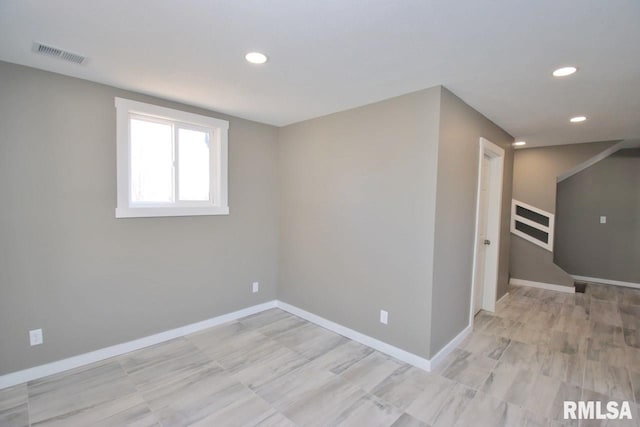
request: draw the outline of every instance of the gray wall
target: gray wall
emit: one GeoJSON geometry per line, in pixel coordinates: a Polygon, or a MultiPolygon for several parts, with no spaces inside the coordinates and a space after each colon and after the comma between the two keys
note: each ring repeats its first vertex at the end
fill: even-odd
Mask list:
{"type": "Polygon", "coordinates": [[[159,332],[274,299],[276,295],[278,219],[276,128],[46,72],[0,62],[0,251],[0,375],[159,332]],[[115,219],[116,190],[115,95],[230,120],[229,153],[229,216],[115,219]],[[44,345],[29,348],[27,330],[44,327],[44,345]],[[261,282],[260,294],[252,294],[250,288],[255,279],[261,282]]]}
{"type": "Polygon", "coordinates": [[[557,264],[572,274],[595,278],[640,283],[640,201],[640,149],[626,149],[618,152],[558,184],[557,202],[555,258],[557,264]],[[601,215],[607,216],[607,223],[601,225],[599,221],[601,215]]]}
{"type": "MultiPolygon", "coordinates": [[[[595,143],[576,144],[515,150],[514,162],[513,198],[523,202],[555,214],[557,177],[615,144],[617,142],[593,142],[595,143]]],[[[552,253],[534,244],[514,235],[511,242],[510,273],[513,278],[573,287],[573,280],[570,275],[555,264],[552,253]]]]}
{"type": "MultiPolygon", "coordinates": [[[[0,62],[0,213],[0,375],[142,337],[277,298],[421,356],[430,357],[467,325],[471,277],[479,136],[483,136],[507,148],[512,138],[447,90],[436,87],[280,129],[52,73],[0,62]],[[115,156],[115,95],[230,120],[229,161],[229,216],[115,219],[116,189],[115,156]],[[43,327],[45,345],[28,347],[27,330],[43,327]],[[389,325],[379,324],[379,309],[389,311],[389,325]],[[250,283],[261,282],[261,293],[251,294],[250,283]]],[[[507,276],[508,238],[502,237],[499,294],[503,294],[507,276]]],[[[510,198],[511,153],[509,149],[505,170],[505,201],[510,198]]]]}
{"type": "Polygon", "coordinates": [[[429,355],[429,341],[432,267],[440,88],[438,87],[281,128],[279,139],[280,192],[281,196],[279,298],[284,301],[346,326],[424,357],[429,355]],[[389,311],[389,324],[385,326],[378,322],[380,308],[389,311]]]}
{"type": "Polygon", "coordinates": [[[513,178],[513,198],[555,214],[557,177],[576,166],[593,157],[616,143],[618,141],[608,141],[604,142],[598,142],[524,149],[515,150],[513,178]]]}
{"type": "Polygon", "coordinates": [[[506,149],[503,182],[503,212],[501,224],[499,273],[497,294],[499,299],[506,292],[509,278],[509,222],[513,161],[513,137],[447,90],[443,88],[441,102],[440,140],[438,151],[438,166],[435,235],[431,353],[431,357],[468,325],[473,263],[478,176],[479,138],[483,137],[506,149]]]}
{"type": "Polygon", "coordinates": [[[513,160],[512,137],[444,88],[438,87],[282,128],[279,136],[281,209],[280,268],[279,295],[282,300],[409,351],[430,358],[468,325],[472,273],[479,139],[482,135],[505,148],[504,205],[500,252],[499,295],[505,294],[508,281],[509,251],[508,213],[510,204],[513,160]],[[389,310],[389,326],[378,322],[379,309],[389,310]]]}
{"type": "Polygon", "coordinates": [[[553,253],[518,236],[512,234],[511,245],[510,274],[512,278],[572,287],[574,281],[567,272],[554,263],[553,257],[553,253]]]}

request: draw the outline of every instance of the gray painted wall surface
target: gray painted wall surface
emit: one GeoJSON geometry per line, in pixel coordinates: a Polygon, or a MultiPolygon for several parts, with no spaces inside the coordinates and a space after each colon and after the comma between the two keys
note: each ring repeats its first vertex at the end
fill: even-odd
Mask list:
{"type": "Polygon", "coordinates": [[[557,204],[555,258],[557,264],[572,274],[589,277],[636,283],[640,283],[640,201],[640,149],[628,149],[620,151],[558,184],[557,204]],[[607,224],[600,224],[600,215],[607,216],[607,224]]]}
{"type": "Polygon", "coordinates": [[[284,301],[363,333],[422,356],[428,357],[434,224],[440,87],[430,89],[281,128],[279,138],[279,158],[281,207],[280,236],[279,296],[284,301]],[[385,326],[378,321],[381,308],[389,311],[389,324],[385,326]]]}
{"type": "MultiPolygon", "coordinates": [[[[557,177],[561,174],[589,159],[609,147],[616,142],[595,142],[590,143],[515,150],[514,160],[513,198],[523,202],[555,214],[557,177]]],[[[568,286],[573,286],[573,280],[570,275],[555,264],[553,258],[553,253],[542,248],[517,236],[513,235],[511,243],[510,272],[511,277],[526,280],[568,286]]]]}
{"type": "Polygon", "coordinates": [[[515,150],[513,180],[513,198],[555,214],[557,177],[561,174],[591,158],[617,142],[606,141],[581,144],[575,144],[515,150]]]}
{"type": "Polygon", "coordinates": [[[574,281],[567,272],[555,264],[552,253],[545,249],[515,235],[512,235],[511,246],[510,273],[513,278],[545,283],[573,287],[574,281]]]}
{"type": "Polygon", "coordinates": [[[438,151],[438,166],[435,235],[431,353],[431,357],[468,325],[470,299],[472,282],[479,152],[479,138],[483,137],[505,149],[502,204],[503,212],[501,222],[499,271],[497,297],[501,297],[507,291],[509,268],[509,222],[513,161],[513,137],[447,90],[443,88],[441,102],[440,140],[438,151]]]}
{"type": "Polygon", "coordinates": [[[276,128],[46,72],[0,62],[0,271],[0,375],[156,333],[271,300],[276,297],[278,218],[276,128]],[[229,147],[229,216],[115,219],[116,190],[115,95],[230,120],[229,147]],[[44,327],[44,345],[29,348],[27,330],[44,327]],[[250,288],[253,280],[261,281],[260,293],[252,295],[250,288]]]}
{"type": "Polygon", "coordinates": [[[479,138],[483,136],[504,147],[506,152],[503,202],[506,210],[502,221],[499,295],[505,294],[508,282],[509,250],[508,214],[511,192],[513,153],[511,147],[512,137],[444,88],[427,90],[283,128],[280,132],[281,243],[279,293],[282,300],[424,357],[431,357],[468,324],[472,272],[479,138]],[[389,310],[390,324],[384,327],[378,321],[379,309],[389,310]]]}
{"type": "MultiPolygon", "coordinates": [[[[507,145],[512,138],[446,90],[436,87],[280,129],[52,73],[0,62],[0,212],[0,375],[135,339],[277,298],[426,358],[433,355],[468,323],[479,136],[507,145]],[[230,120],[229,161],[229,216],[115,219],[116,187],[115,154],[115,95],[230,120]],[[45,345],[29,348],[27,330],[44,327],[45,345]],[[378,322],[380,308],[390,312],[387,327],[378,322]],[[258,279],[261,293],[252,295],[249,284],[258,279]]],[[[502,236],[499,295],[505,291],[508,239],[502,236]]],[[[510,150],[506,150],[505,201],[510,197],[510,150]]]]}

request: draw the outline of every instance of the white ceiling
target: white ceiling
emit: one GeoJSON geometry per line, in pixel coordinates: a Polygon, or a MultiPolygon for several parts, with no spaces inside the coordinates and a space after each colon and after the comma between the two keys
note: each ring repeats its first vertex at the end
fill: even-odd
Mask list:
{"type": "Polygon", "coordinates": [[[163,97],[274,125],[284,125],[441,84],[515,136],[533,146],[640,137],[640,1],[636,0],[257,0],[49,0],[0,0],[0,59],[163,97]],[[33,54],[30,50],[34,40],[89,57],[83,66],[33,54]],[[266,53],[271,60],[263,66],[248,65],[243,54],[255,50],[266,53]],[[551,78],[553,69],[569,64],[581,67],[577,75],[562,79],[551,78]],[[567,120],[576,114],[589,116],[587,122],[572,125],[567,120]]]}

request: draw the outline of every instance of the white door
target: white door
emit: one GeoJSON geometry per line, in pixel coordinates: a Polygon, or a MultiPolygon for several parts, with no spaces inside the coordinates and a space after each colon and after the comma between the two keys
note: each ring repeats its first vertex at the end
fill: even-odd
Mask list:
{"type": "Polygon", "coordinates": [[[486,252],[488,239],[487,234],[487,225],[490,190],[491,186],[491,159],[485,154],[482,160],[479,188],[477,230],[476,266],[474,285],[475,287],[474,291],[473,312],[474,315],[480,311],[483,307],[483,301],[485,286],[485,275],[487,259],[486,252]]]}
{"type": "Polygon", "coordinates": [[[504,159],[505,153],[504,149],[492,143],[484,138],[480,138],[480,147],[478,161],[478,179],[476,211],[476,223],[473,272],[472,281],[471,297],[469,307],[471,322],[475,314],[482,309],[492,312],[495,311],[498,278],[499,248],[503,179],[504,159]]]}

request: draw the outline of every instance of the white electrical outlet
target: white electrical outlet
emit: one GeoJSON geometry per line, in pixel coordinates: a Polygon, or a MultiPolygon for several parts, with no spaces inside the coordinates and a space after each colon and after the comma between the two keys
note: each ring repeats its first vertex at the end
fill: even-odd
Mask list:
{"type": "Polygon", "coordinates": [[[255,293],[259,292],[259,282],[253,282],[252,287],[252,292],[255,293]]]}
{"type": "Polygon", "coordinates": [[[39,345],[43,343],[43,333],[42,329],[37,329],[35,330],[30,330],[29,333],[30,345],[32,346],[39,345]]]}
{"type": "Polygon", "coordinates": [[[600,216],[600,224],[606,224],[607,220],[607,217],[605,216],[600,216]]]}
{"type": "Polygon", "coordinates": [[[385,325],[388,324],[388,312],[384,310],[380,310],[380,322],[385,325]]]}

